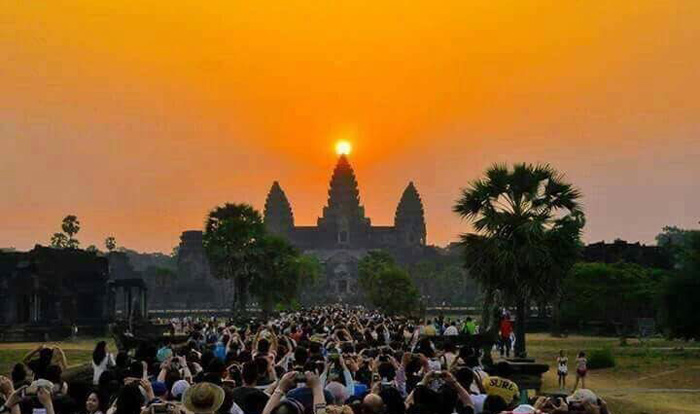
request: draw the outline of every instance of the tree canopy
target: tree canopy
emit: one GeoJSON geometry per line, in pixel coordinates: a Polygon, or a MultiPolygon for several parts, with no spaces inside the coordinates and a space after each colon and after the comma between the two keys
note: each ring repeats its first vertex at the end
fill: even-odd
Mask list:
{"type": "Polygon", "coordinates": [[[257,298],[263,311],[270,311],[276,306],[293,307],[303,285],[312,285],[320,272],[320,265],[314,258],[303,255],[284,238],[268,234],[265,229],[260,213],[247,204],[226,204],[215,209],[209,214],[204,235],[204,244],[213,272],[217,277],[230,279],[234,281],[236,291],[235,306],[239,312],[245,312],[248,292],[257,298]]]}
{"type": "Polygon", "coordinates": [[[359,271],[359,284],[371,304],[381,309],[388,314],[411,314],[417,312],[420,306],[420,295],[408,273],[396,265],[394,260],[386,251],[370,251],[367,256],[361,259],[358,265],[359,271]]]}
{"type": "Polygon", "coordinates": [[[635,264],[622,262],[613,264],[597,263],[577,263],[563,282],[562,319],[567,326],[578,326],[581,322],[592,321],[622,325],[623,329],[633,328],[636,318],[654,318],[656,314],[656,297],[661,285],[669,275],[668,271],[646,268],[635,264]]]}
{"type": "Polygon", "coordinates": [[[234,301],[234,307],[240,312],[245,313],[249,285],[257,270],[258,259],[260,254],[260,244],[265,234],[265,230],[260,213],[248,204],[235,204],[227,203],[212,210],[207,217],[203,239],[203,243],[214,275],[219,278],[232,279],[236,290],[234,301]]]}
{"type": "Polygon", "coordinates": [[[489,292],[499,291],[512,304],[517,304],[516,333],[516,355],[525,355],[525,321],[529,299],[559,290],[560,282],[576,260],[580,243],[580,235],[585,222],[583,213],[579,204],[580,192],[564,180],[563,176],[548,165],[535,165],[520,163],[510,168],[505,165],[495,165],[486,170],[484,178],[473,181],[462,193],[452,210],[472,224],[474,232],[462,235],[465,263],[471,274],[489,292]]]}
{"type": "Polygon", "coordinates": [[[660,307],[661,319],[669,336],[687,339],[700,339],[700,301],[698,301],[697,294],[700,290],[700,230],[686,230],[681,233],[677,239],[674,247],[676,270],[672,276],[666,279],[661,289],[660,300],[660,307]]]}
{"type": "Polygon", "coordinates": [[[66,215],[61,224],[62,232],[55,233],[51,236],[50,243],[51,247],[61,249],[66,248],[77,249],[81,243],[73,237],[80,231],[80,222],[76,215],[66,215]]]}

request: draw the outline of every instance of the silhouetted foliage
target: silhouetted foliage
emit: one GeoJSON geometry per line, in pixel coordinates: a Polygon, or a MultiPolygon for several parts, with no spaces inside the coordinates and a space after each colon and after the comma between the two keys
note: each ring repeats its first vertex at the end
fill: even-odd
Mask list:
{"type": "Polygon", "coordinates": [[[249,285],[258,270],[258,259],[261,254],[260,244],[265,234],[265,230],[260,213],[248,204],[234,204],[228,203],[211,211],[207,218],[203,239],[204,246],[214,275],[220,278],[233,279],[236,287],[236,296],[234,300],[234,308],[240,312],[245,313],[249,285]]]}
{"type": "Polygon", "coordinates": [[[117,245],[115,237],[111,236],[110,236],[105,239],[105,248],[110,252],[114,251],[116,249],[117,245]]]}
{"type": "Polygon", "coordinates": [[[372,251],[358,263],[359,270],[359,284],[371,304],[389,314],[412,314],[419,310],[420,296],[416,287],[407,272],[396,265],[392,257],[384,251],[372,251]]]}
{"type": "Polygon", "coordinates": [[[54,248],[61,249],[66,248],[67,246],[68,240],[68,236],[67,236],[63,233],[54,233],[51,238],[50,241],[50,246],[54,248]]]}
{"type": "Polygon", "coordinates": [[[256,249],[260,249],[256,265],[257,270],[254,275],[250,285],[250,291],[258,300],[262,309],[267,312],[272,311],[276,306],[291,307],[299,297],[300,288],[312,285],[315,279],[320,272],[320,266],[315,259],[303,255],[285,239],[277,236],[265,235],[256,249]]]}
{"type": "Polygon", "coordinates": [[[453,210],[472,224],[475,232],[463,235],[462,239],[465,255],[465,263],[471,274],[489,292],[500,291],[507,301],[517,306],[516,329],[516,355],[525,355],[525,323],[528,301],[558,292],[561,280],[575,261],[580,244],[580,236],[585,220],[578,201],[581,195],[572,185],[564,181],[562,175],[548,165],[515,164],[512,169],[502,165],[494,165],[485,171],[485,178],[473,181],[462,193],[453,210]]]}
{"type": "Polygon", "coordinates": [[[76,215],[68,215],[63,219],[62,224],[62,229],[64,233],[68,236],[68,240],[66,244],[66,248],[78,248],[80,243],[74,236],[80,231],[81,225],[76,215]]]}
{"type": "Polygon", "coordinates": [[[634,328],[636,318],[654,318],[656,314],[656,301],[661,285],[669,275],[668,271],[646,268],[630,263],[607,264],[601,263],[577,263],[565,279],[563,285],[564,294],[561,309],[563,322],[569,326],[575,326],[582,322],[591,321],[622,324],[623,328],[634,328]]]}
{"type": "Polygon", "coordinates": [[[700,290],[700,231],[694,231],[684,231],[676,241],[674,248],[677,270],[674,275],[666,279],[661,289],[660,298],[660,312],[663,325],[670,337],[689,339],[700,339],[700,302],[697,297],[700,290]]]}

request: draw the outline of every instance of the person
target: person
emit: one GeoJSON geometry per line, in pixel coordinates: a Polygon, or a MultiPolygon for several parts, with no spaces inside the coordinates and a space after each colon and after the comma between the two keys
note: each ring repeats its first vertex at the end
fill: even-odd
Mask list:
{"type": "Polygon", "coordinates": [[[93,391],[89,393],[85,403],[86,414],[103,414],[106,410],[106,399],[100,396],[97,391],[93,391]]]}
{"type": "Polygon", "coordinates": [[[197,414],[215,414],[224,402],[225,396],[224,390],[220,387],[214,384],[206,382],[202,382],[192,386],[183,394],[183,405],[189,412],[197,414]]]}
{"type": "Polygon", "coordinates": [[[29,385],[31,381],[28,378],[28,374],[26,370],[25,365],[21,363],[16,363],[13,367],[11,374],[11,378],[13,385],[15,389],[19,388],[25,385],[29,385]]]}
{"type": "Polygon", "coordinates": [[[262,414],[305,414],[306,408],[300,400],[289,395],[283,400],[284,395],[292,390],[296,384],[296,381],[301,379],[302,375],[306,380],[306,386],[312,391],[312,402],[310,411],[314,414],[325,414],[326,410],[326,400],[322,386],[318,376],[315,373],[308,371],[304,374],[294,371],[289,371],[279,380],[279,384],[273,392],[264,409],[262,414]]]}
{"type": "MultiPolygon", "coordinates": [[[[569,405],[574,410],[608,414],[605,404],[592,396],[590,390],[580,388],[568,399],[550,399],[518,405],[519,389],[512,381],[488,375],[481,366],[482,348],[459,343],[467,336],[420,336],[420,319],[386,315],[359,307],[323,306],[282,314],[265,319],[182,318],[179,329],[188,339],[177,343],[170,338],[142,344],[131,357],[126,351],[118,354],[114,365],[102,363],[110,357],[106,344],[96,343],[91,360],[93,371],[82,385],[80,377],[65,381],[59,361],[65,359],[55,347],[45,346],[35,349],[25,358],[39,378],[31,386],[45,389],[30,399],[25,398],[27,379],[21,363],[13,370],[12,379],[0,377],[0,414],[28,414],[32,407],[53,414],[324,414],[499,414],[503,412],[559,414],[569,405]],[[102,366],[103,371],[94,390],[87,387],[102,366]],[[217,344],[230,344],[225,353],[216,354],[217,344]],[[295,332],[299,333],[297,342],[290,336],[295,332]],[[79,400],[72,400],[69,391],[79,400]]],[[[432,326],[437,334],[445,326],[445,334],[453,326],[463,326],[461,322],[438,317],[424,326],[432,326]]],[[[587,366],[583,352],[577,360],[577,369],[587,366]]],[[[557,373],[561,363],[567,360],[563,350],[557,359],[557,373]]]]}
{"type": "Polygon", "coordinates": [[[467,317],[463,327],[462,333],[469,335],[475,335],[476,331],[476,324],[472,318],[471,317],[467,317]]]}
{"type": "Polygon", "coordinates": [[[513,325],[510,319],[510,315],[507,311],[501,319],[499,327],[500,335],[500,353],[502,358],[505,355],[508,359],[510,356],[510,352],[512,343],[511,339],[511,335],[513,331],[513,325]]]}
{"type": "Polygon", "coordinates": [[[578,388],[579,380],[581,384],[581,388],[586,388],[585,382],[587,373],[587,361],[585,352],[581,351],[578,355],[576,362],[576,378],[574,387],[572,393],[578,388]]]}
{"type": "Polygon", "coordinates": [[[232,393],[233,401],[243,410],[244,414],[260,414],[263,410],[269,399],[268,395],[257,387],[257,381],[259,376],[257,364],[252,360],[243,364],[241,372],[242,386],[234,389],[232,393]]]}
{"type": "Polygon", "coordinates": [[[103,372],[107,370],[107,369],[116,365],[112,354],[108,352],[106,341],[99,341],[96,345],[93,351],[91,363],[93,371],[93,379],[92,381],[93,385],[98,385],[99,379],[103,372]]]}
{"type": "Polygon", "coordinates": [[[448,327],[445,330],[443,334],[445,336],[455,336],[459,335],[459,332],[456,326],[456,322],[452,321],[448,327]]]}
{"type": "Polygon", "coordinates": [[[58,364],[64,370],[67,366],[66,356],[62,349],[56,346],[54,347],[49,347],[44,344],[42,344],[34,350],[25,355],[22,362],[32,371],[35,380],[38,379],[45,378],[46,371],[52,363],[55,352],[58,356],[58,364]],[[36,359],[32,359],[35,355],[39,355],[36,359]]]}
{"type": "Polygon", "coordinates": [[[567,358],[564,350],[560,350],[556,361],[557,363],[557,368],[558,384],[560,389],[565,389],[566,385],[566,377],[568,373],[568,358],[567,358]]]}

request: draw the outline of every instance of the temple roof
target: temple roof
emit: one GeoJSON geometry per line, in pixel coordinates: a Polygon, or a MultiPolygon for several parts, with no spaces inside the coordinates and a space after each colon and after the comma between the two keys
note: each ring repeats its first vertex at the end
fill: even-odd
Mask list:
{"type": "Polygon", "coordinates": [[[358,185],[354,172],[346,156],[342,154],[338,160],[331,179],[328,194],[328,201],[327,206],[324,210],[324,218],[331,216],[344,216],[360,218],[364,218],[364,212],[360,205],[360,201],[358,185]]]}
{"type": "Polygon", "coordinates": [[[398,204],[395,215],[395,225],[398,226],[407,221],[412,221],[416,220],[424,222],[424,210],[421,198],[413,182],[410,182],[405,189],[398,204]]]}
{"type": "Polygon", "coordinates": [[[294,225],[294,219],[291,206],[286,196],[279,183],[276,180],[272,185],[266,199],[264,213],[264,221],[267,227],[274,232],[278,232],[292,228],[294,225]]]}

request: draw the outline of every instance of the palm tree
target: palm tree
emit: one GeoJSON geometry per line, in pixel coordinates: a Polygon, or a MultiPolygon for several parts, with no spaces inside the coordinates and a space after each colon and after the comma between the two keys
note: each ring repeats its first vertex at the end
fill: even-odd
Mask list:
{"type": "Polygon", "coordinates": [[[66,246],[69,248],[77,249],[79,245],[79,241],[73,237],[80,231],[81,225],[76,215],[67,215],[62,222],[62,229],[64,233],[68,236],[68,240],[66,246]]]}
{"type": "Polygon", "coordinates": [[[461,238],[466,266],[487,292],[499,291],[508,302],[517,304],[515,355],[525,356],[525,321],[527,314],[528,301],[533,297],[540,297],[557,285],[568,269],[563,268],[573,264],[572,257],[576,256],[581,231],[585,222],[583,213],[578,202],[581,196],[580,192],[564,180],[562,175],[548,165],[534,165],[521,163],[509,168],[505,165],[495,165],[487,169],[484,178],[473,181],[462,193],[452,210],[473,225],[474,233],[464,234],[461,238]]]}

